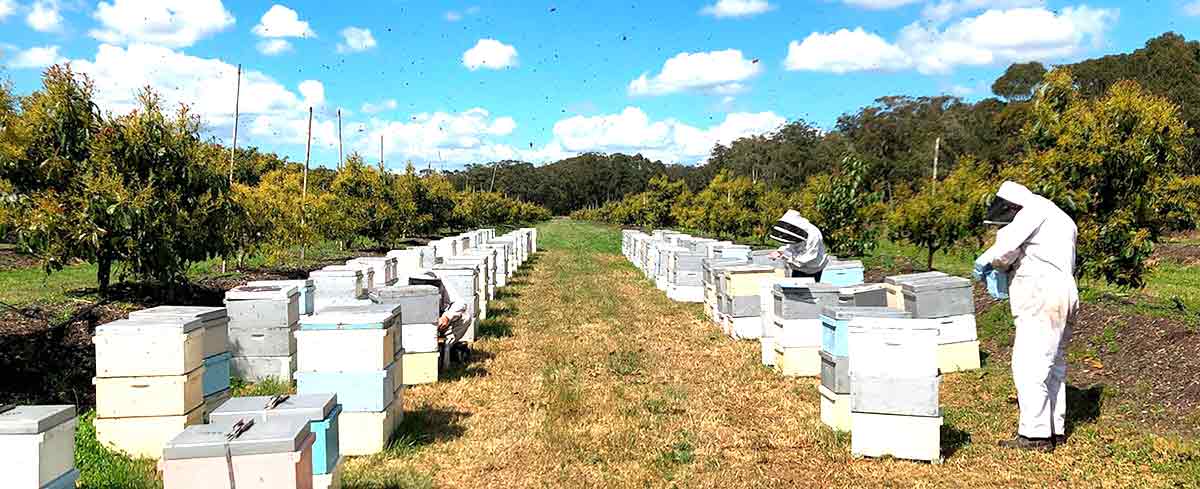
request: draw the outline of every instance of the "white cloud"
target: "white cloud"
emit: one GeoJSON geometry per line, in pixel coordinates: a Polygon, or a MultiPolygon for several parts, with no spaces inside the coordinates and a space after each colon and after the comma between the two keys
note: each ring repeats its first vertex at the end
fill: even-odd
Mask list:
{"type": "Polygon", "coordinates": [[[0,21],[4,20],[9,16],[15,13],[17,6],[14,0],[0,0],[0,21]]]}
{"type": "Polygon", "coordinates": [[[338,44],[337,49],[338,53],[355,52],[359,52],[371,49],[377,44],[370,30],[365,28],[352,27],[348,27],[340,31],[344,41],[338,44]]]}
{"type": "Polygon", "coordinates": [[[9,60],[4,60],[3,64],[11,68],[18,69],[38,69],[43,68],[66,61],[66,59],[59,54],[59,46],[39,46],[16,52],[9,60]]]}
{"type": "Polygon", "coordinates": [[[592,151],[607,152],[639,153],[649,158],[671,162],[693,163],[706,159],[716,144],[728,144],[737,138],[774,131],[786,123],[785,119],[771,112],[753,113],[729,113],[720,124],[707,128],[698,128],[673,119],[655,121],[639,108],[630,106],[617,114],[594,116],[576,116],[558,121],[553,128],[554,139],[543,148],[525,155],[529,159],[544,161],[592,151]]]}
{"type": "MultiPolygon", "coordinates": [[[[162,96],[168,108],[184,102],[204,121],[209,132],[219,137],[228,137],[232,127],[237,67],[220,59],[191,56],[165,47],[146,44],[134,44],[127,47],[101,44],[94,59],[73,60],[73,67],[91,77],[96,87],[95,99],[102,109],[122,114],[137,107],[136,93],[147,84],[162,96]]],[[[319,113],[331,111],[325,104],[323,84],[314,80],[302,81],[294,91],[262,72],[247,70],[242,73],[240,92],[240,110],[243,126],[257,142],[277,144],[304,144],[308,105],[314,105],[319,113]]],[[[313,125],[314,145],[336,145],[336,127],[327,118],[319,118],[313,125]]]]}
{"type": "Polygon", "coordinates": [[[920,2],[921,0],[843,0],[844,3],[853,6],[867,9],[880,10],[891,9],[920,2]]]}
{"type": "Polygon", "coordinates": [[[398,106],[396,99],[387,99],[378,103],[365,102],[361,107],[361,111],[368,114],[372,114],[390,110],[395,110],[398,106]]]}
{"type": "Polygon", "coordinates": [[[720,18],[743,17],[751,16],[767,12],[774,7],[765,0],[718,0],[715,4],[706,6],[701,11],[702,14],[720,18]]]}
{"type": "Polygon", "coordinates": [[[791,41],[784,63],[786,69],[792,71],[823,71],[841,74],[858,71],[898,70],[908,67],[911,62],[908,55],[895,45],[889,43],[879,36],[865,31],[860,27],[853,30],[842,29],[832,33],[812,33],[801,42],[791,41]]]}
{"type": "Polygon", "coordinates": [[[26,22],[30,28],[40,32],[56,32],[62,30],[63,17],[61,16],[59,6],[56,0],[36,0],[32,5],[30,11],[26,17],[26,22]]]}
{"type": "Polygon", "coordinates": [[[446,21],[453,22],[457,22],[468,16],[476,15],[481,9],[477,6],[472,6],[460,11],[453,10],[445,12],[444,17],[446,21]]]}
{"type": "Polygon", "coordinates": [[[943,22],[967,13],[983,10],[1000,9],[998,10],[1028,7],[1041,7],[1045,5],[1045,0],[940,0],[939,2],[926,4],[922,13],[924,17],[937,22],[943,22]]]}
{"type": "Polygon", "coordinates": [[[1183,10],[1186,15],[1193,16],[1200,16],[1200,0],[1195,0],[1183,6],[1183,10]]]}
{"type": "Polygon", "coordinates": [[[950,94],[959,97],[965,97],[975,92],[975,89],[962,85],[952,85],[946,92],[950,94]]]}
{"type": "Polygon", "coordinates": [[[257,50],[261,53],[267,55],[277,55],[291,50],[292,46],[290,42],[284,39],[266,39],[258,42],[256,45],[257,50]]]}
{"type": "Polygon", "coordinates": [[[947,73],[961,65],[988,65],[1016,61],[1058,59],[1076,54],[1088,46],[1098,46],[1108,27],[1114,23],[1118,14],[1115,10],[1082,7],[1068,7],[1057,13],[1041,8],[1022,8],[1006,10],[990,10],[978,16],[960,20],[939,31],[913,23],[901,30],[898,43],[912,58],[917,69],[923,73],[947,73]]]}
{"type": "Polygon", "coordinates": [[[957,66],[984,66],[1018,61],[1059,59],[1081,53],[1085,48],[1098,46],[1102,41],[1104,33],[1117,19],[1118,11],[1081,6],[1064,8],[1058,13],[1042,8],[1018,8],[1006,10],[989,10],[977,16],[961,19],[944,28],[914,22],[903,28],[894,43],[859,28],[852,31],[844,29],[831,33],[812,33],[803,42],[791,41],[785,63],[786,69],[843,73],[858,71],[916,69],[924,74],[949,73],[957,66]]]}
{"type": "Polygon", "coordinates": [[[352,146],[365,154],[377,154],[381,135],[384,141],[385,160],[405,159],[409,160],[460,163],[476,162],[519,157],[519,152],[509,145],[496,142],[495,138],[509,135],[516,129],[516,122],[510,117],[494,117],[484,108],[473,108],[466,111],[457,113],[436,112],[415,114],[407,120],[394,120],[374,118],[367,122],[352,146]]]}
{"type": "Polygon", "coordinates": [[[704,90],[723,95],[744,92],[745,86],[741,83],[761,72],[761,67],[755,61],[744,58],[741,51],[733,49],[728,50],[696,53],[683,52],[676,55],[665,62],[660,73],[650,78],[646,72],[628,84],[628,93],[632,95],[663,95],[688,90],[704,90]]]}
{"type": "Polygon", "coordinates": [[[514,47],[494,39],[487,38],[479,40],[474,46],[463,53],[462,64],[472,71],[484,68],[496,70],[516,66],[518,62],[518,53],[514,47]]]}
{"type": "Polygon", "coordinates": [[[444,16],[445,19],[450,22],[456,22],[462,20],[463,17],[462,14],[456,11],[447,11],[444,16]]]}
{"type": "Polygon", "coordinates": [[[102,27],[88,32],[92,37],[104,43],[113,44],[151,43],[169,47],[188,47],[200,40],[227,28],[236,23],[233,15],[225,9],[220,0],[114,0],[110,2],[101,1],[93,15],[102,27]]]}
{"type": "Polygon", "coordinates": [[[259,23],[251,30],[256,36],[268,38],[286,38],[290,37],[309,38],[317,36],[311,28],[308,22],[300,20],[299,15],[296,11],[279,4],[275,4],[262,16],[259,23]]]}

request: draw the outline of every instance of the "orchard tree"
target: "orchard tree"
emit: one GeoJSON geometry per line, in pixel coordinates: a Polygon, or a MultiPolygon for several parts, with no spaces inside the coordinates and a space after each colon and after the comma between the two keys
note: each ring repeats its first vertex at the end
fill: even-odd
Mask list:
{"type": "Polygon", "coordinates": [[[360,154],[352,153],[331,183],[329,207],[323,214],[322,224],[327,238],[349,245],[357,237],[365,238],[381,244],[386,243],[393,234],[392,227],[396,225],[401,213],[393,206],[392,198],[393,194],[384,174],[376,168],[365,163],[360,154]]]}
{"type": "Polygon", "coordinates": [[[1032,61],[1025,63],[1015,63],[1009,66],[1004,73],[992,84],[991,89],[994,94],[1011,102],[1021,102],[1028,101],[1033,95],[1034,89],[1042,80],[1047,70],[1040,62],[1032,61]]]}
{"type": "Polygon", "coordinates": [[[856,155],[851,154],[843,157],[838,171],[829,177],[812,179],[802,192],[812,196],[811,208],[797,209],[815,224],[822,232],[826,247],[833,253],[848,256],[863,256],[876,246],[880,223],[883,219],[884,210],[880,193],[872,189],[868,177],[872,172],[871,165],[856,155]]]}
{"type": "Polygon", "coordinates": [[[1187,171],[1185,142],[1193,133],[1180,118],[1178,107],[1166,99],[1149,93],[1132,81],[1116,82],[1098,99],[1088,99],[1080,94],[1070,72],[1058,68],[1047,75],[1034,101],[1033,119],[1021,134],[1027,149],[1023,157],[1024,165],[1011,171],[1011,175],[1034,191],[1054,201],[1074,218],[1079,226],[1078,245],[1079,271],[1086,276],[1098,277],[1119,285],[1141,287],[1148,269],[1146,261],[1169,222],[1159,211],[1169,193],[1171,182],[1187,171]]]}
{"type": "Polygon", "coordinates": [[[903,200],[889,215],[889,228],[893,239],[904,241],[920,247],[926,251],[926,268],[932,271],[935,252],[951,248],[964,240],[981,233],[986,210],[985,204],[995,186],[989,183],[979,165],[973,161],[963,161],[944,181],[928,185],[921,191],[903,200]]]}

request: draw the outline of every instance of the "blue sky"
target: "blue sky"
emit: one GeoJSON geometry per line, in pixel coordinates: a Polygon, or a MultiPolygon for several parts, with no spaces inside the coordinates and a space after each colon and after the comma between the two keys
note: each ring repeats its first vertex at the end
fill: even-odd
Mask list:
{"type": "Polygon", "coordinates": [[[307,107],[314,107],[314,163],[331,166],[337,157],[336,110],[342,110],[344,152],[359,151],[377,161],[381,136],[388,166],[401,167],[406,160],[446,168],[507,157],[543,162],[587,151],[642,153],[667,162],[693,163],[704,160],[713,144],[770,131],[786,121],[803,118],[828,129],[838,116],[890,94],[929,95],[949,93],[972,99],[988,96],[988,87],[1010,62],[1032,59],[1058,63],[1135,49],[1150,37],[1172,29],[1192,39],[1200,34],[1200,0],[1117,1],[997,0],[708,0],[688,2],[490,1],[266,2],[203,0],[0,0],[0,69],[21,94],[36,89],[44,65],[68,60],[95,79],[100,106],[117,114],[130,109],[137,87],[152,85],[170,101],[190,104],[204,119],[209,133],[227,142],[231,133],[236,64],[243,64],[239,146],[253,145],[302,161],[307,107]]]}

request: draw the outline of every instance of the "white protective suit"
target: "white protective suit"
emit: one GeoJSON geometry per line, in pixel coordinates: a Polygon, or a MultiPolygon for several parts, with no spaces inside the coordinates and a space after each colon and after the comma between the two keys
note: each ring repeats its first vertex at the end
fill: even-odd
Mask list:
{"type": "Polygon", "coordinates": [[[793,210],[789,210],[776,224],[786,223],[803,231],[808,236],[803,242],[781,246],[778,250],[782,255],[783,259],[790,265],[792,269],[808,275],[814,275],[820,273],[828,265],[829,259],[825,251],[822,233],[816,226],[793,210]]]}
{"type": "Polygon", "coordinates": [[[998,230],[996,241],[976,262],[989,263],[998,270],[1009,270],[1011,309],[1016,329],[1012,358],[1012,373],[1018,397],[1020,416],[1018,434],[1028,438],[1044,438],[1065,434],[1066,394],[1066,373],[1065,352],[1078,304],[1078,293],[1074,273],[1077,226],[1070,217],[1050,201],[1013,182],[1004,182],[996,195],[1021,207],[1011,222],[998,230]]]}

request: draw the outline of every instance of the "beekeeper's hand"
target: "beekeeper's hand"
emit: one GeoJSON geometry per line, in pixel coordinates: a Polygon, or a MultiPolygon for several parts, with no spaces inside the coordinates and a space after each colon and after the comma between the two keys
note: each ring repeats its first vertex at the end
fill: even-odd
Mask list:
{"type": "Polygon", "coordinates": [[[444,332],[448,329],[449,325],[449,319],[445,316],[440,316],[437,321],[437,327],[439,332],[444,332]]]}
{"type": "Polygon", "coordinates": [[[776,260],[780,259],[784,255],[779,251],[773,251],[768,255],[769,259],[776,260]]]}
{"type": "Polygon", "coordinates": [[[976,281],[983,281],[988,272],[994,268],[990,262],[991,261],[982,261],[983,257],[981,257],[974,262],[974,270],[973,275],[976,281]]]}

